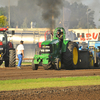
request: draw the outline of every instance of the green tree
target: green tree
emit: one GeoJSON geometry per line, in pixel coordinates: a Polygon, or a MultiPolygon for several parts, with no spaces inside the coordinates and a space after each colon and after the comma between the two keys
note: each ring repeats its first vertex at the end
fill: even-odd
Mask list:
{"type": "Polygon", "coordinates": [[[2,15],[0,17],[0,27],[6,27],[8,25],[7,18],[6,16],[2,15]]]}
{"type": "Polygon", "coordinates": [[[88,8],[89,7],[82,4],[77,4],[76,2],[74,3],[73,4],[69,6],[69,8],[71,11],[70,21],[70,25],[69,28],[91,28],[89,26],[91,25],[92,28],[95,28],[95,24],[93,20],[94,20],[94,16],[93,18],[94,14],[94,11],[90,10],[91,11],[87,11],[88,8]],[[87,17],[88,15],[88,19],[87,17]]]}
{"type": "Polygon", "coordinates": [[[0,16],[3,15],[7,16],[7,7],[1,7],[0,10],[0,16]]]}
{"type": "MultiPolygon", "coordinates": [[[[64,1],[64,7],[68,9],[70,9],[71,13],[69,20],[69,26],[70,30],[72,27],[72,29],[75,28],[75,29],[80,28],[86,29],[87,28],[95,28],[96,26],[94,22],[94,11],[90,10],[88,7],[89,6],[86,6],[81,3],[79,4],[75,2],[71,4],[67,1],[64,1]],[[89,11],[87,10],[89,9],[89,11]]],[[[63,26],[63,9],[61,12],[61,16],[60,14],[58,21],[57,19],[57,25],[62,26],[63,26]],[[62,23],[59,23],[60,22],[62,23]]],[[[66,16],[67,18],[67,15],[66,16]]]]}

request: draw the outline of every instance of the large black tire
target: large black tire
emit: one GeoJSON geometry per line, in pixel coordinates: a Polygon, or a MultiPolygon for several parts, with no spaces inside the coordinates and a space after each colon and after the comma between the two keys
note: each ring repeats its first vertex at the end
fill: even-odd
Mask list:
{"type": "Polygon", "coordinates": [[[56,70],[60,70],[61,68],[61,60],[58,58],[56,58],[55,61],[55,68],[56,70]]]}
{"type": "Polygon", "coordinates": [[[5,67],[9,67],[9,60],[6,60],[5,63],[5,67]]]}
{"type": "Polygon", "coordinates": [[[32,61],[32,68],[33,70],[37,70],[38,68],[38,64],[34,64],[34,58],[32,61]]]}
{"type": "Polygon", "coordinates": [[[62,59],[63,57],[62,61],[66,69],[73,69],[77,68],[78,60],[78,55],[79,57],[78,52],[78,44],[74,42],[69,42],[66,49],[66,53],[65,51],[62,55],[62,59]]]}
{"type": "Polygon", "coordinates": [[[0,66],[3,62],[4,61],[0,61],[0,66]]]}
{"type": "Polygon", "coordinates": [[[96,57],[96,63],[93,65],[96,67],[100,67],[100,58],[98,57],[96,57]]]}
{"type": "Polygon", "coordinates": [[[100,67],[100,58],[96,59],[98,60],[98,67],[100,67]]]}
{"type": "Polygon", "coordinates": [[[5,61],[5,67],[15,67],[16,65],[16,54],[15,49],[11,49],[10,51],[9,49],[9,56],[8,60],[5,61]]]}
{"type": "Polygon", "coordinates": [[[52,67],[52,63],[50,62],[47,64],[42,64],[43,68],[46,70],[53,68],[52,67]]]}

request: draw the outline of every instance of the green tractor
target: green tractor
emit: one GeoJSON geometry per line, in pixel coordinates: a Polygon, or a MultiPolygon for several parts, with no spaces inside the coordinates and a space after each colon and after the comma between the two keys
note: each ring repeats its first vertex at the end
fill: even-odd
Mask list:
{"type": "Polygon", "coordinates": [[[32,61],[32,68],[33,70],[37,70],[39,65],[42,63],[43,68],[46,70],[53,68],[57,69],[55,70],[60,70],[62,68],[68,69],[72,69],[77,68],[78,62],[78,44],[69,40],[66,40],[65,36],[66,34],[65,30],[63,29],[65,28],[59,27],[55,29],[53,35],[53,39],[49,40],[47,40],[41,43],[41,54],[35,55],[32,61]],[[63,35],[63,40],[61,48],[60,47],[60,42],[58,38],[57,36],[56,38],[57,32],[58,29],[61,30],[61,31],[63,35]]]}

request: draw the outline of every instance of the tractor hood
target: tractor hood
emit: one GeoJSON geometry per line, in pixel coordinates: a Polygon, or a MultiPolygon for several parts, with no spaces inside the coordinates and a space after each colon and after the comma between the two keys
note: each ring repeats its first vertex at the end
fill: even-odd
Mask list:
{"type": "Polygon", "coordinates": [[[43,44],[40,45],[44,45],[55,44],[59,42],[59,40],[57,39],[53,39],[55,40],[47,40],[41,43],[43,44]]]}

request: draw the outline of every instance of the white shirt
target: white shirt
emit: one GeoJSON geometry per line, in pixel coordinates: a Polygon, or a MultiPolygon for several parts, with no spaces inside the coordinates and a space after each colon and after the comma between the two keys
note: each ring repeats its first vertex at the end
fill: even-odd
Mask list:
{"type": "Polygon", "coordinates": [[[25,49],[24,48],[23,44],[19,44],[17,47],[17,51],[18,49],[17,54],[21,54],[23,52],[21,51],[25,49]]]}

